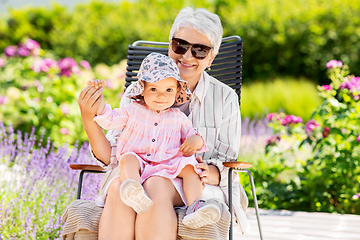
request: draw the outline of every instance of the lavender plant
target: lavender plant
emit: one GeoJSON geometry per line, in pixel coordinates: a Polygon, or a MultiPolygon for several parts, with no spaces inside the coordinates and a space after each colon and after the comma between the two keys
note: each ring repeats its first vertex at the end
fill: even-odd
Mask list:
{"type": "Polygon", "coordinates": [[[360,207],[357,197],[360,190],[359,182],[360,170],[360,127],[359,123],[360,115],[360,78],[349,74],[348,67],[339,61],[333,60],[327,64],[331,84],[318,87],[319,93],[323,100],[322,104],[315,109],[312,115],[312,119],[305,123],[295,116],[287,116],[283,114],[269,114],[270,123],[275,133],[267,145],[267,156],[283,168],[275,172],[276,178],[286,184],[274,188],[272,204],[276,205],[281,208],[312,211],[321,211],[347,213],[359,213],[360,207]]]}
{"type": "MultiPolygon", "coordinates": [[[[93,160],[89,154],[88,144],[86,143],[79,147],[75,144],[73,148],[65,144],[55,150],[49,138],[43,145],[44,137],[36,138],[34,127],[31,133],[23,133],[19,130],[16,135],[11,125],[7,127],[0,121],[0,200],[0,239],[60,239],[60,234],[63,224],[61,220],[61,215],[68,204],[75,199],[79,172],[69,169],[69,163],[89,163],[93,160]]],[[[94,199],[102,177],[98,175],[88,175],[84,178],[82,199],[94,199]]]]}

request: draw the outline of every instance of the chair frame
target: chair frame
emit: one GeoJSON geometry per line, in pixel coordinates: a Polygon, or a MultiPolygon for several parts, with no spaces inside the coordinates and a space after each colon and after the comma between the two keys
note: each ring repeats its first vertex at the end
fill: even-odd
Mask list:
{"type": "MultiPolygon", "coordinates": [[[[212,70],[207,71],[209,74],[233,88],[236,92],[239,98],[239,106],[241,102],[242,63],[242,39],[238,36],[230,36],[222,39],[222,43],[218,55],[213,61],[212,70]],[[223,69],[227,63],[227,66],[231,65],[231,69],[223,69]],[[231,56],[234,55],[233,50],[238,52],[235,57],[231,56]],[[229,54],[225,52],[231,52],[229,54]]],[[[138,79],[136,75],[142,60],[145,56],[151,52],[159,52],[167,55],[169,43],[167,42],[163,42],[141,41],[136,41],[131,45],[129,45],[127,59],[127,67],[125,88],[138,79]]],[[[245,162],[240,162],[235,159],[232,161],[222,163],[225,167],[229,168],[228,177],[228,192],[229,200],[228,200],[231,219],[229,233],[229,239],[233,240],[233,229],[232,198],[232,175],[233,171],[247,173],[249,177],[252,191],[260,238],[263,239],[258,206],[253,177],[251,173],[248,169],[253,164],[245,162]]],[[[98,165],[86,164],[70,164],[70,168],[74,170],[81,170],[79,177],[79,182],[77,195],[77,199],[81,199],[81,192],[83,177],[85,173],[105,173],[104,169],[98,165]]]]}

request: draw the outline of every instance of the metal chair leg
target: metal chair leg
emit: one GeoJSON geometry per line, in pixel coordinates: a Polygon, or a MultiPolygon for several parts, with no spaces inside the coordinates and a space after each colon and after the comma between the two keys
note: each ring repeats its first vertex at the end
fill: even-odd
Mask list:
{"type": "Polygon", "coordinates": [[[257,198],[255,190],[255,186],[254,182],[253,177],[250,171],[246,169],[240,169],[239,172],[244,172],[248,174],[250,181],[252,192],[254,204],[256,214],[258,225],[259,232],[260,234],[260,238],[261,240],[263,239],[261,226],[260,221],[259,210],[257,200],[257,198]]]}
{"type": "Polygon", "coordinates": [[[230,215],[230,223],[229,236],[229,240],[233,240],[233,222],[232,205],[232,176],[233,168],[229,168],[228,177],[228,199],[230,215]]]}
{"type": "Polygon", "coordinates": [[[77,199],[80,199],[81,197],[82,186],[83,178],[84,173],[106,173],[103,171],[87,170],[81,170],[79,177],[79,180],[77,194],[77,199]]]}

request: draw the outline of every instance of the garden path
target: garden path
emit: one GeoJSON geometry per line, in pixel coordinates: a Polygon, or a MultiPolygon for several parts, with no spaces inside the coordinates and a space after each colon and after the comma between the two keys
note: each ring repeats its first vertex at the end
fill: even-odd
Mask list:
{"type": "MultiPolygon", "coordinates": [[[[360,215],[342,214],[319,213],[301,212],[281,210],[266,210],[260,209],[260,218],[263,236],[263,240],[336,240],[351,240],[360,239],[360,215]]],[[[238,233],[234,235],[234,240],[251,240],[260,239],[258,229],[255,212],[253,208],[247,209],[247,215],[250,222],[251,228],[249,232],[243,235],[238,233]]]]}

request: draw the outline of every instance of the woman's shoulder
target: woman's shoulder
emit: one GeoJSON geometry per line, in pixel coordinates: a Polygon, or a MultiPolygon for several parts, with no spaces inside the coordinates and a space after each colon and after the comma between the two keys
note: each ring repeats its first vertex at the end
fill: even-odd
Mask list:
{"type": "MultiPolygon", "coordinates": [[[[238,99],[238,96],[236,92],[229,86],[220,81],[214,77],[210,76],[209,74],[205,72],[205,80],[208,81],[209,87],[210,88],[217,89],[217,90],[221,89],[221,92],[224,93],[224,97],[231,97],[231,99],[238,99]]],[[[215,92],[217,91],[212,91],[209,89],[210,91],[207,92],[215,92]]]]}

